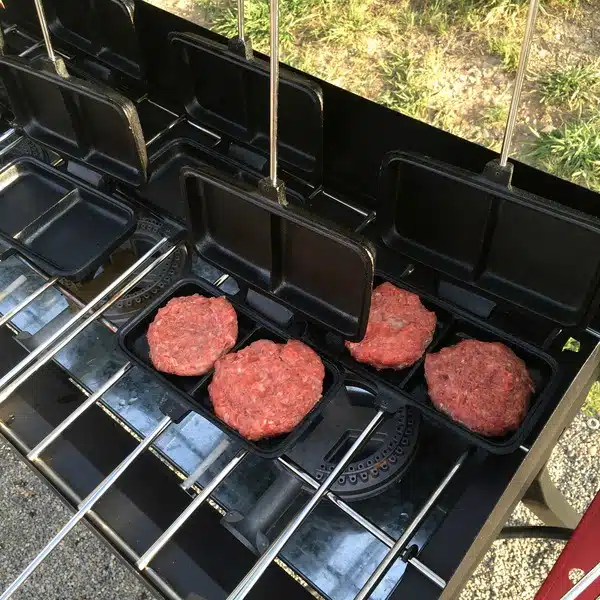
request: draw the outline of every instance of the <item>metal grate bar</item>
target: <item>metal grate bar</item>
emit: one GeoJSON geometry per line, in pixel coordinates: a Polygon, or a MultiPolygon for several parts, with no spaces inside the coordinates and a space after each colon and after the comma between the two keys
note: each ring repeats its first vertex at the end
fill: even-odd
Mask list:
{"type": "Polygon", "coordinates": [[[20,312],[28,306],[42,294],[51,287],[57,283],[58,278],[52,278],[47,281],[28,296],[17,305],[10,310],[0,318],[0,326],[4,325],[10,321],[20,312]]]}
{"type": "MultiPolygon", "coordinates": [[[[18,364],[0,379],[0,403],[7,399],[13,391],[41,366],[41,361],[35,362],[49,348],[66,334],[73,326],[84,319],[88,311],[95,309],[103,301],[105,297],[119,289],[122,284],[139,268],[146,264],[154,255],[168,243],[168,238],[163,238],[120,276],[85,306],[47,340],[30,353],[18,364]],[[32,363],[36,363],[31,368],[27,369],[32,363]]],[[[82,330],[105,311],[144,276],[175,250],[177,246],[173,246],[170,250],[156,259],[127,285],[123,287],[109,300],[93,313],[93,318],[85,319],[83,325],[77,328],[75,335],[71,334],[69,340],[82,330]]],[[[44,357],[48,361],[59,349],[52,349],[44,357]]]]}
{"type": "Polygon", "coordinates": [[[381,580],[392,566],[413,535],[421,524],[435,503],[459,470],[468,456],[469,452],[468,450],[463,453],[443,480],[433,493],[403,534],[396,542],[363,587],[354,600],[367,600],[381,580]]]}
{"type": "Polygon", "coordinates": [[[385,412],[380,410],[376,414],[320,487],[315,492],[309,501],[297,514],[273,542],[228,598],[228,600],[241,600],[249,594],[254,586],[291,537],[311,513],[352,459],[355,454],[375,431],[384,419],[385,412]]]}
{"type": "Polygon", "coordinates": [[[238,453],[211,481],[194,499],[190,504],[169,527],[144,554],[136,563],[139,570],[144,570],[156,555],[204,502],[247,455],[247,451],[243,450],[238,453]]]}
{"type": "MultiPolygon", "coordinates": [[[[380,528],[364,517],[336,495],[330,491],[325,495],[331,502],[389,548],[393,548],[396,542],[393,538],[380,528]]],[[[318,481],[296,465],[284,457],[279,457],[279,462],[296,476],[315,489],[319,487],[318,481]]],[[[443,590],[446,585],[446,581],[417,559],[418,558],[409,558],[408,562],[439,587],[443,590]]]]}
{"type": "Polygon", "coordinates": [[[129,362],[122,367],[94,393],[91,395],[72,413],[27,454],[27,458],[31,461],[36,460],[42,452],[62,434],[76,420],[93,405],[111,388],[131,370],[132,366],[129,362]]]}
{"type": "Polygon", "coordinates": [[[172,422],[170,418],[165,416],[145,439],[138,445],[134,451],[123,460],[86,498],[79,506],[77,511],[68,522],[25,569],[3,593],[0,600],[8,600],[22,585],[45,559],[105,494],[132,463],[138,457],[159,437],[172,422]]]}

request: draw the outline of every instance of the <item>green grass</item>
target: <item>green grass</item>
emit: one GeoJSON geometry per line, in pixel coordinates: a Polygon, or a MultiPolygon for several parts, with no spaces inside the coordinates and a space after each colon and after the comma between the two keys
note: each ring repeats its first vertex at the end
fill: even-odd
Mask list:
{"type": "Polygon", "coordinates": [[[573,110],[587,108],[591,105],[597,105],[600,99],[597,95],[600,91],[600,60],[585,64],[570,66],[547,73],[540,81],[540,95],[542,103],[552,106],[573,110]]]}
{"type": "Polygon", "coordinates": [[[526,156],[547,170],[559,176],[587,186],[600,191],[600,115],[590,118],[568,122],[561,128],[548,133],[541,133],[533,131],[537,139],[533,142],[533,148],[526,156]]]}
{"type": "Polygon", "coordinates": [[[595,382],[592,387],[584,404],[582,409],[585,414],[590,417],[600,417],[600,382],[595,382]]]}

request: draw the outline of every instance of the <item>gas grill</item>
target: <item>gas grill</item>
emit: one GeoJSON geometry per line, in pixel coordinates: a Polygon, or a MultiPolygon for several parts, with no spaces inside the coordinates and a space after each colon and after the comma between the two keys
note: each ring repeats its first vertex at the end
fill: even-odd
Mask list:
{"type": "MultiPolygon", "coordinates": [[[[254,55],[244,33],[241,9],[239,36],[227,45],[221,37],[138,0],[45,1],[47,28],[40,1],[4,0],[1,108],[6,131],[0,138],[0,205],[10,198],[16,219],[33,194],[56,199],[3,237],[0,272],[0,431],[72,508],[74,516],[0,597],[7,600],[78,522],[85,520],[167,599],[309,598],[351,599],[455,598],[520,499],[549,524],[574,528],[579,516],[562,502],[543,469],[555,442],[574,416],[600,371],[598,307],[600,211],[594,193],[520,164],[507,165],[508,143],[498,163],[491,152],[292,70],[278,74],[277,44],[273,43],[271,64],[254,55]],[[143,345],[148,319],[173,295],[196,292],[226,294],[237,307],[243,334],[301,339],[319,351],[330,371],[330,392],[299,430],[282,440],[250,445],[220,424],[202,398],[203,382],[159,377],[148,364],[143,345]],[[389,374],[354,363],[344,348],[343,339],[359,339],[364,332],[371,288],[384,280],[417,293],[439,319],[431,350],[471,337],[506,342],[525,360],[537,386],[531,410],[520,431],[493,441],[474,434],[438,413],[427,400],[421,364],[389,374]],[[75,206],[109,215],[103,245],[81,265],[84,245],[64,246],[76,226],[63,226],[75,206]],[[31,99],[59,88],[65,106],[63,130],[31,99]],[[84,120],[86,116],[113,124],[114,138],[84,120]],[[119,128],[121,113],[136,115],[133,128],[119,128]],[[448,226],[441,230],[430,219],[435,213],[448,226]],[[55,225],[60,235],[45,235],[55,225]],[[65,68],[77,81],[61,76],[65,68]]],[[[537,2],[533,1],[528,30],[531,35],[537,2]]],[[[272,26],[276,33],[277,2],[273,2],[272,26]]]]}

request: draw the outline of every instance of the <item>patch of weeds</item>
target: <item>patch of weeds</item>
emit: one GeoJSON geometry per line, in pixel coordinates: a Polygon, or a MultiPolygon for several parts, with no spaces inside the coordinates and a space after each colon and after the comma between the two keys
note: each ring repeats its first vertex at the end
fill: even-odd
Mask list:
{"type": "Polygon", "coordinates": [[[592,386],[585,402],[582,409],[584,414],[590,417],[596,417],[600,416],[600,382],[596,381],[592,386]]]}
{"type": "Polygon", "coordinates": [[[502,128],[505,126],[508,116],[509,108],[507,103],[495,104],[484,110],[483,119],[485,125],[492,128],[502,128]]]}
{"type": "Polygon", "coordinates": [[[427,59],[418,59],[411,55],[408,50],[391,51],[380,65],[386,88],[378,98],[379,102],[394,110],[422,120],[431,121],[431,102],[433,94],[431,84],[431,72],[427,65],[427,59]]]}
{"type": "Polygon", "coordinates": [[[358,38],[375,35],[378,30],[378,22],[371,12],[372,0],[325,0],[321,14],[321,21],[317,26],[318,30],[317,37],[322,40],[349,45],[356,44],[358,38]]]}
{"type": "Polygon", "coordinates": [[[585,105],[598,104],[600,100],[598,94],[600,90],[600,61],[595,61],[590,63],[567,67],[547,73],[540,80],[540,94],[542,103],[553,106],[566,107],[572,110],[581,109],[585,105]]]}
{"type": "Polygon", "coordinates": [[[513,72],[517,70],[521,45],[518,40],[511,36],[502,36],[498,37],[488,37],[488,44],[490,51],[500,57],[504,69],[509,72],[513,72]]]}
{"type": "MultiPolygon", "coordinates": [[[[318,15],[318,10],[323,4],[322,0],[287,0],[279,4],[279,21],[280,47],[282,52],[288,55],[293,54],[298,45],[298,32],[302,26],[312,22],[318,15]]],[[[270,21],[269,0],[252,0],[245,3],[245,30],[252,43],[253,48],[261,52],[269,54],[270,21]]],[[[237,3],[233,1],[220,2],[209,14],[212,29],[229,38],[237,36],[237,3]]],[[[204,4],[209,4],[211,0],[199,0],[204,4]]]]}
{"type": "Polygon", "coordinates": [[[421,0],[421,2],[415,4],[413,9],[417,17],[418,24],[441,36],[447,34],[449,30],[452,26],[468,25],[472,11],[476,6],[479,0],[421,0]]]}
{"type": "Polygon", "coordinates": [[[545,169],[561,177],[572,180],[596,190],[600,190],[600,116],[568,122],[561,128],[548,133],[542,133],[532,130],[536,138],[533,144],[533,150],[527,153],[526,157],[533,160],[545,169]]]}

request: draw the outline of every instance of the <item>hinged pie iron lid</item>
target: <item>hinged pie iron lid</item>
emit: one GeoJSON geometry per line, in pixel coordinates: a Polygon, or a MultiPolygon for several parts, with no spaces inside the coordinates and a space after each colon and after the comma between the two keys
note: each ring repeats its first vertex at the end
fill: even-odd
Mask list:
{"type": "Polygon", "coordinates": [[[189,228],[193,242],[203,258],[272,298],[302,313],[310,319],[352,340],[362,339],[366,330],[373,282],[375,251],[369,242],[351,233],[342,232],[333,225],[290,205],[285,207],[265,197],[253,187],[225,179],[215,170],[209,167],[201,169],[183,169],[182,184],[189,213],[189,228]]]}

